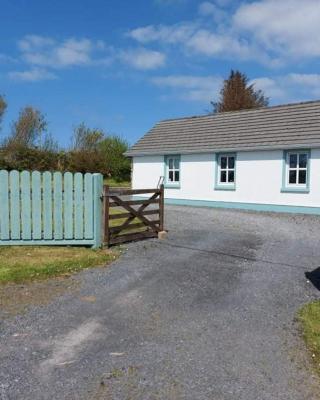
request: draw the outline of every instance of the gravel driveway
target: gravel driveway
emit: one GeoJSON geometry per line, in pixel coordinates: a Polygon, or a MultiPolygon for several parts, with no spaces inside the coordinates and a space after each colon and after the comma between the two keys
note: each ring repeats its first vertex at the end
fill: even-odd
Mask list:
{"type": "Polygon", "coordinates": [[[304,274],[320,265],[320,218],[309,216],[295,216],[167,206],[166,225],[170,231],[166,241],[152,240],[131,244],[120,259],[109,268],[88,270],[77,275],[81,290],[57,297],[49,304],[32,308],[25,314],[1,321],[0,352],[0,400],[52,399],[189,400],[306,400],[320,399],[320,386],[317,379],[312,373],[308,357],[294,321],[295,312],[302,304],[320,296],[318,291],[306,279],[304,274]]]}

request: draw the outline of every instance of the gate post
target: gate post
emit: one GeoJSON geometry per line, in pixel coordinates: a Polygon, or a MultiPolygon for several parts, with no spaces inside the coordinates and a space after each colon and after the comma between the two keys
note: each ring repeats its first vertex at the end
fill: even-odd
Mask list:
{"type": "Polygon", "coordinates": [[[164,186],[162,183],[160,186],[160,196],[159,213],[160,213],[159,218],[160,222],[159,227],[160,227],[160,231],[163,231],[164,229],[164,186]]]}
{"type": "Polygon", "coordinates": [[[109,186],[104,184],[103,189],[103,244],[109,247],[110,243],[109,222],[109,186]]]}
{"type": "Polygon", "coordinates": [[[102,174],[96,173],[98,174],[93,174],[93,203],[94,210],[93,208],[94,228],[94,241],[93,248],[97,248],[101,247],[102,243],[102,200],[103,182],[103,178],[102,174]]]}

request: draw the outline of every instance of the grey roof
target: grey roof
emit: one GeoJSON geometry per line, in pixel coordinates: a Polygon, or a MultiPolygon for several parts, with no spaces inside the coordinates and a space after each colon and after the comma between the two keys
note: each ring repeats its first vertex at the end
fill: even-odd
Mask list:
{"type": "Polygon", "coordinates": [[[320,147],[320,101],[267,107],[253,110],[245,110],[211,115],[164,120],[156,124],[152,129],[127,151],[126,155],[131,156],[159,154],[174,154],[201,153],[227,151],[240,151],[301,148],[305,147],[309,148],[320,147]]]}

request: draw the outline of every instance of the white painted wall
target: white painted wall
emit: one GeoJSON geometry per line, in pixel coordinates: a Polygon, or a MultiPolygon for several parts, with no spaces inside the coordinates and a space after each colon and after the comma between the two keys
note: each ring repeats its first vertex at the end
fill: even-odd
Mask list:
{"type": "MultiPolygon", "coordinates": [[[[269,151],[237,152],[236,169],[236,191],[230,191],[214,190],[216,169],[215,154],[203,154],[181,155],[181,161],[180,165],[181,177],[180,189],[165,189],[165,197],[176,199],[205,200],[280,205],[307,206],[320,207],[320,149],[312,149],[310,163],[310,193],[281,193],[283,161],[283,150],[269,151]]],[[[133,158],[133,189],[156,187],[160,176],[164,176],[164,156],[143,156],[133,158]]]]}

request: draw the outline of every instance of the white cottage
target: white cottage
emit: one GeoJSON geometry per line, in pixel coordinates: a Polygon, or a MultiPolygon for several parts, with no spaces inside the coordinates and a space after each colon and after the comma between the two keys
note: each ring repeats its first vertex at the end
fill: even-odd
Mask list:
{"type": "Polygon", "coordinates": [[[212,115],[165,120],[157,124],[130,149],[126,154],[132,158],[132,185],[134,189],[155,187],[163,176],[166,202],[171,204],[248,209],[255,210],[320,214],[320,101],[310,102],[223,113],[212,115]]]}

